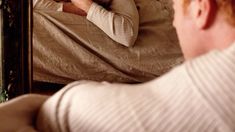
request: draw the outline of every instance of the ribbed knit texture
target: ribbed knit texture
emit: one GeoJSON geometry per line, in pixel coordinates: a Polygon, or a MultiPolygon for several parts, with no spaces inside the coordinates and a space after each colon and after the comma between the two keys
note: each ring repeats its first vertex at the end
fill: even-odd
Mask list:
{"type": "Polygon", "coordinates": [[[113,0],[112,3],[110,11],[107,10],[101,6],[95,3],[92,4],[88,12],[87,19],[93,23],[98,27],[104,31],[108,36],[117,42],[123,45],[128,46],[133,46],[137,38],[139,26],[139,15],[134,0],[113,0]]]}
{"type": "Polygon", "coordinates": [[[67,86],[48,100],[42,107],[39,113],[37,124],[38,129],[41,131],[68,132],[66,131],[79,132],[167,132],[235,132],[235,43],[230,47],[223,51],[213,51],[194,60],[187,62],[161,77],[157,79],[147,83],[135,85],[102,83],[85,81],[72,83],[67,86]]]}

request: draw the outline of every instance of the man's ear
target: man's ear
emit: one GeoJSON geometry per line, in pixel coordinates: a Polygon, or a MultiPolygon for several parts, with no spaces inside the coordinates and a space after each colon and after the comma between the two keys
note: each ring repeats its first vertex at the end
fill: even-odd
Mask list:
{"type": "Polygon", "coordinates": [[[201,29],[204,29],[209,27],[213,20],[215,16],[214,17],[215,11],[215,4],[214,0],[193,0],[190,5],[191,10],[191,14],[194,20],[197,27],[201,29]]]}

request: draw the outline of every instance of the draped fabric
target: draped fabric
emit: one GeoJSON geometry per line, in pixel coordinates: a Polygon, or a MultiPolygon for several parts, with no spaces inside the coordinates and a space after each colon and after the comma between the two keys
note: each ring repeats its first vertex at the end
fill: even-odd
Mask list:
{"type": "MultiPolygon", "coordinates": [[[[140,82],[145,82],[159,76],[168,71],[173,67],[183,62],[181,50],[179,46],[177,36],[174,28],[172,25],[172,14],[173,14],[170,2],[167,0],[136,0],[133,2],[125,0],[113,0],[111,7],[111,13],[115,12],[115,16],[123,16],[128,18],[128,21],[133,19],[132,24],[139,23],[138,29],[128,30],[128,28],[118,28],[119,25],[123,26],[126,22],[115,25],[112,25],[112,21],[117,17],[113,18],[105,9],[95,3],[89,12],[87,17],[78,16],[78,15],[61,12],[62,5],[55,2],[46,4],[46,10],[42,10],[34,7],[33,20],[34,20],[33,37],[33,68],[34,72],[33,79],[39,81],[43,81],[57,83],[68,83],[75,80],[82,80],[84,79],[100,81],[121,82],[133,83],[140,82]],[[120,37],[122,32],[130,32],[130,34],[138,34],[134,44],[132,47],[126,47],[116,41],[124,39],[125,41],[125,37],[120,37]],[[135,10],[136,7],[139,19],[135,21],[135,13],[128,13],[128,10],[135,10]],[[108,31],[115,27],[111,34],[108,31]],[[119,38],[116,40],[112,39],[112,37],[119,38]],[[55,6],[50,6],[55,4],[55,6]]],[[[40,5],[34,4],[40,7],[40,5]]]]}

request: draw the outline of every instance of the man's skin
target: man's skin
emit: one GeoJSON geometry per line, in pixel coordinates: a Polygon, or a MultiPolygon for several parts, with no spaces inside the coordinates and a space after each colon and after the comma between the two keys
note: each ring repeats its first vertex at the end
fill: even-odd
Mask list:
{"type": "MultiPolygon", "coordinates": [[[[64,1],[63,7],[63,11],[66,12],[75,14],[83,16],[86,16],[89,9],[93,2],[92,0],[79,0],[81,1],[75,0],[69,0],[65,2],[64,1]]],[[[98,3],[98,4],[100,3],[102,6],[102,2],[108,2],[108,3],[103,3],[104,6],[110,5],[108,4],[110,2],[108,1],[102,1],[96,0],[98,3]]]]}
{"type": "Polygon", "coordinates": [[[92,0],[72,0],[71,2],[67,2],[63,4],[63,11],[66,12],[75,14],[83,16],[87,16],[86,15],[89,9],[93,2],[92,0]]]}
{"type": "Polygon", "coordinates": [[[39,109],[42,104],[48,97],[49,96],[35,95],[24,95],[17,98],[11,100],[6,103],[1,104],[0,107],[0,121],[1,119],[0,127],[0,131],[3,132],[32,132],[36,131],[34,126],[35,124],[35,118],[37,117],[37,113],[39,109]]]}
{"type": "Polygon", "coordinates": [[[81,16],[85,16],[88,14],[86,12],[81,9],[76,7],[73,3],[69,2],[65,2],[64,4],[63,2],[63,12],[71,13],[76,14],[81,16]]]}
{"type": "Polygon", "coordinates": [[[218,8],[214,0],[190,0],[190,3],[185,10],[183,6],[183,0],[173,0],[175,13],[174,20],[174,25],[176,29],[179,39],[182,51],[186,60],[190,60],[194,58],[204,54],[214,49],[219,49],[221,50],[226,48],[235,41],[235,27],[228,23],[222,12],[218,11],[218,8]]]}

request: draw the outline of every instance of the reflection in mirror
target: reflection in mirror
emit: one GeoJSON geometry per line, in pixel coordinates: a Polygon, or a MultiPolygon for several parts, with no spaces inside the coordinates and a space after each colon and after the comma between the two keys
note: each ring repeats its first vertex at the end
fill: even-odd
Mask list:
{"type": "Polygon", "coordinates": [[[55,1],[51,0],[33,0],[33,11],[33,77],[34,81],[61,84],[66,84],[75,80],[82,80],[86,79],[98,81],[123,82],[128,83],[134,83],[145,82],[155,78],[170,70],[174,66],[180,64],[183,60],[182,54],[180,50],[176,33],[172,23],[173,14],[171,4],[171,0],[112,0],[108,7],[98,4],[92,4],[88,10],[82,7],[79,8],[79,1],[75,0],[75,5],[67,1],[59,0],[55,1]]]}

